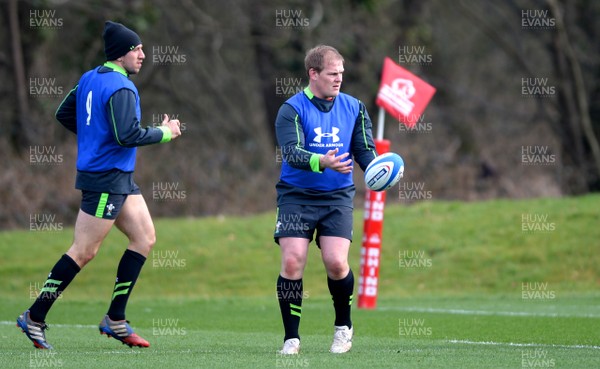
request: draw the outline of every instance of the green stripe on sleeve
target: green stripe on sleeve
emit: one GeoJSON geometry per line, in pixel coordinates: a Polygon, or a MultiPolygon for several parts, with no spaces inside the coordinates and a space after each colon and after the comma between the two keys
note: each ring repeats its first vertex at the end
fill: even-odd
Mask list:
{"type": "MultiPolygon", "coordinates": [[[[369,144],[367,138],[366,128],[365,123],[365,114],[363,109],[360,110],[361,117],[361,121],[363,137],[363,140],[366,148],[373,153],[373,154],[374,159],[377,155],[377,154],[373,149],[369,148],[369,144]]],[[[363,103],[359,101],[359,103],[361,103],[362,104],[363,103]]],[[[363,106],[364,108],[364,103],[363,106]]]]}
{"type": "Polygon", "coordinates": [[[311,169],[313,172],[322,173],[322,172],[320,169],[320,161],[319,163],[320,157],[323,155],[319,154],[312,154],[310,158],[310,165],[311,169]]]}
{"type": "Polygon", "coordinates": [[[165,143],[171,141],[172,137],[172,132],[170,128],[166,126],[160,126],[156,128],[158,128],[163,132],[163,136],[160,142],[161,143],[165,143]]]}
{"type": "MultiPolygon", "coordinates": [[[[301,151],[312,154],[309,160],[310,167],[313,172],[321,173],[319,159],[321,154],[312,153],[304,149],[301,145],[300,138],[301,130],[299,122],[299,116],[297,113],[294,120],[296,130],[296,134],[297,138],[296,147],[299,151],[301,151]]],[[[309,91],[307,87],[308,92],[309,91]]]]}
{"type": "Polygon", "coordinates": [[[109,194],[107,193],[102,193],[99,201],[97,209],[94,217],[103,218],[103,215],[104,209],[107,203],[109,194]]]}
{"type": "Polygon", "coordinates": [[[296,147],[300,149],[301,148],[300,143],[300,133],[299,120],[299,116],[300,115],[296,114],[294,121],[296,132],[297,138],[296,147]]]}
{"type": "Polygon", "coordinates": [[[56,116],[61,107],[64,103],[66,100],[71,94],[72,93],[77,90],[78,86],[77,84],[73,89],[69,91],[69,92],[63,99],[56,110],[54,115],[56,116]]]}
{"type": "Polygon", "coordinates": [[[110,113],[111,117],[110,117],[112,125],[112,127],[114,131],[114,135],[116,139],[118,144],[121,146],[123,146],[119,139],[118,135],[118,131],[116,125],[116,121],[114,115],[114,110],[112,102],[112,95],[109,101],[110,113]]]}

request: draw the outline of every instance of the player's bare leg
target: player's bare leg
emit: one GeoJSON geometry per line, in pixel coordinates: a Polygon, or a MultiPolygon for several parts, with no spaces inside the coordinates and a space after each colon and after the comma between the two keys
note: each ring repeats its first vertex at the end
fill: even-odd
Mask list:
{"type": "Polygon", "coordinates": [[[353,328],[350,315],[353,293],[354,278],[348,263],[348,255],[350,244],[350,240],[341,237],[321,236],[320,243],[322,259],[326,269],[328,278],[328,286],[333,299],[335,312],[334,335],[333,342],[329,352],[336,353],[344,353],[350,350],[352,345],[353,328]]]}
{"type": "Polygon", "coordinates": [[[328,236],[320,236],[320,245],[322,258],[327,274],[330,279],[339,280],[347,276],[350,270],[348,262],[348,255],[351,241],[345,238],[328,236]]]}
{"type": "Polygon", "coordinates": [[[288,355],[293,354],[298,354],[300,349],[300,341],[298,331],[301,315],[301,309],[303,293],[303,286],[302,279],[307,257],[309,240],[305,238],[287,237],[279,238],[279,242],[281,249],[281,269],[277,284],[277,293],[285,331],[284,344],[280,354],[288,355]]]}
{"type": "Polygon", "coordinates": [[[129,240],[128,250],[129,249],[147,257],[152,249],[156,241],[155,228],[148,208],[143,196],[138,194],[128,196],[118,217],[116,223],[117,228],[127,236],[129,240]]]}
{"type": "Polygon", "coordinates": [[[119,340],[130,346],[148,347],[149,343],[134,332],[125,319],[125,308],[130,295],[145,261],[156,241],[155,230],[147,205],[141,194],[128,196],[116,221],[117,228],[126,235],[129,240],[129,244],[119,264],[115,286],[108,312],[100,324],[99,328],[101,333],[119,340]]]}
{"type": "Polygon", "coordinates": [[[306,263],[308,251],[309,240],[305,238],[283,237],[279,239],[281,251],[281,276],[287,279],[296,280],[302,278],[306,263]]]}
{"type": "Polygon", "coordinates": [[[66,254],[69,256],[82,268],[95,257],[103,241],[114,224],[114,220],[99,218],[88,214],[80,210],[75,225],[74,240],[72,245],[66,254]]]}

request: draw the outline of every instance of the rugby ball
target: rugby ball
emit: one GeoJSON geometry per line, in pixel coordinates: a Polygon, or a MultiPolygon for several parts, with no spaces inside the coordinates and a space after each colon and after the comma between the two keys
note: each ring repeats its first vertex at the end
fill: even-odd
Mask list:
{"type": "Polygon", "coordinates": [[[383,191],[392,187],[403,177],[404,167],[404,161],[398,154],[390,152],[378,156],[369,164],[365,171],[365,182],[368,188],[374,191],[383,191]]]}

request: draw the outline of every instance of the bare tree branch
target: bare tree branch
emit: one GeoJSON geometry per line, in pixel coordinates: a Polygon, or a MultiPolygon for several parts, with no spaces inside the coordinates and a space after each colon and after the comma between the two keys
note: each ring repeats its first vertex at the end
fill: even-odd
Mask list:
{"type": "Polygon", "coordinates": [[[585,89],[582,70],[569,39],[560,9],[556,0],[547,0],[550,9],[553,14],[556,21],[556,25],[559,38],[564,48],[565,53],[570,65],[574,81],[574,93],[577,101],[581,123],[585,137],[591,149],[594,162],[598,174],[600,177],[600,145],[594,133],[589,112],[586,89],[585,89]]]}
{"type": "Polygon", "coordinates": [[[8,11],[9,25],[11,36],[11,46],[13,57],[13,63],[17,102],[17,110],[18,118],[15,125],[12,130],[13,134],[13,143],[18,147],[25,138],[23,126],[27,112],[29,111],[25,74],[23,54],[21,46],[20,26],[19,25],[17,0],[10,0],[8,4],[8,11]]]}

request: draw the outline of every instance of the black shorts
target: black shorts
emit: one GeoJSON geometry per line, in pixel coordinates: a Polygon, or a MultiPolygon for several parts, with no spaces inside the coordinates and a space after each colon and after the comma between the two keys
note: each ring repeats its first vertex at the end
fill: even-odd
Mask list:
{"type": "Polygon", "coordinates": [[[353,208],[345,206],[321,206],[290,204],[282,204],[277,209],[277,216],[274,237],[275,242],[279,243],[279,238],[288,237],[306,238],[312,241],[316,229],[316,242],[319,247],[319,236],[326,236],[341,237],[352,241],[353,231],[353,208]]]}
{"type": "MultiPolygon", "coordinates": [[[[115,194],[82,190],[81,210],[86,213],[95,217],[105,219],[109,219],[113,220],[116,219],[129,194],[115,194]]],[[[137,186],[131,194],[141,194],[140,190],[137,186]]]]}

